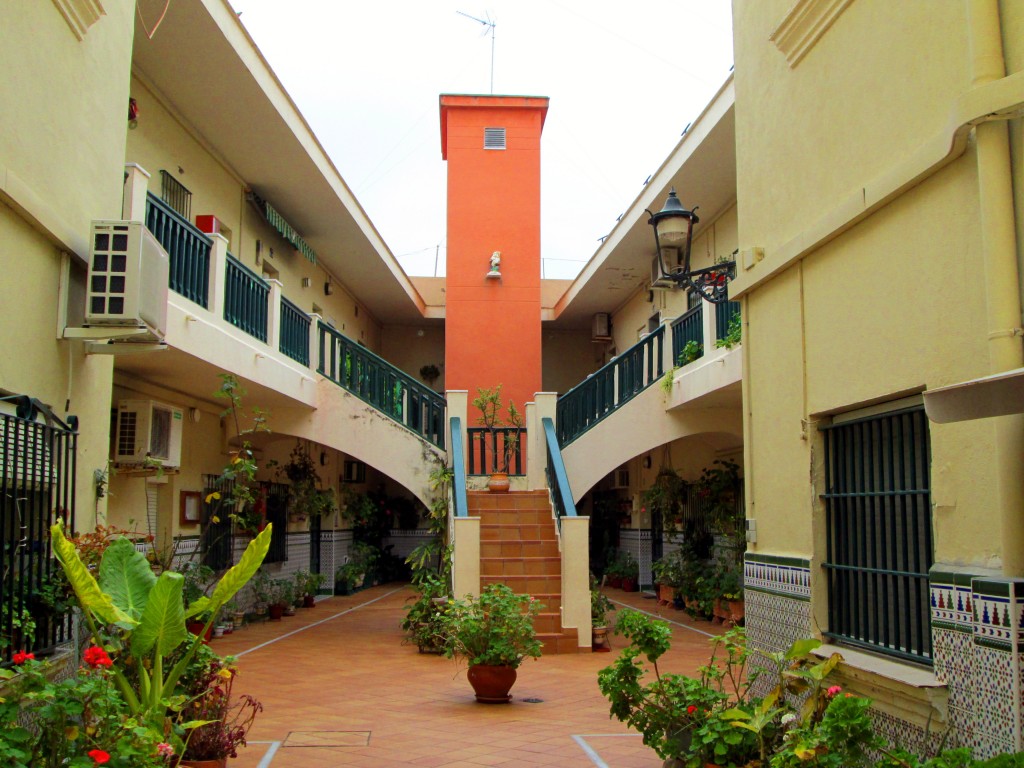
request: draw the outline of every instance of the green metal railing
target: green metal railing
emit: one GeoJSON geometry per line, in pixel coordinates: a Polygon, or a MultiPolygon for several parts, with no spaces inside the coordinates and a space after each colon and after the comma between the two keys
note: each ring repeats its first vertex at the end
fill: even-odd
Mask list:
{"type": "Polygon", "coordinates": [[[722,340],[727,334],[729,324],[733,317],[741,314],[741,303],[736,301],[729,301],[715,305],[716,340],[722,340]]]}
{"type": "Polygon", "coordinates": [[[473,475],[486,475],[496,472],[505,471],[510,475],[520,476],[524,474],[523,467],[523,442],[526,438],[527,430],[521,427],[499,427],[492,429],[485,427],[473,427],[467,429],[469,448],[469,463],[468,474],[473,475]],[[503,463],[508,465],[502,469],[503,463]]]}
{"type": "Polygon", "coordinates": [[[169,288],[203,307],[208,308],[210,254],[212,240],[204,234],[157,196],[147,193],[146,226],[169,255],[169,288]]]}
{"type": "Polygon", "coordinates": [[[279,348],[282,353],[305,366],[309,366],[309,333],[311,321],[310,316],[282,296],[280,314],[280,337],[279,348]]]}
{"type": "Polygon", "coordinates": [[[547,453],[547,465],[546,472],[548,485],[552,497],[552,501],[559,527],[563,516],[576,517],[577,513],[574,502],[566,471],[562,458],[554,424],[548,416],[542,419],[547,453]]]}
{"type": "Polygon", "coordinates": [[[451,463],[454,473],[452,485],[452,491],[454,506],[454,517],[468,517],[467,481],[465,466],[465,460],[460,417],[454,416],[450,418],[451,446],[451,463]]]}
{"type": "Polygon", "coordinates": [[[446,404],[444,398],[356,342],[346,337],[321,321],[318,325],[319,333],[319,373],[442,449],[445,441],[443,420],[446,404]]]}
{"type": "Polygon", "coordinates": [[[269,285],[265,280],[229,254],[227,260],[225,278],[225,301],[224,316],[227,321],[261,341],[266,342],[269,294],[269,285]]]}
{"type": "Polygon", "coordinates": [[[934,561],[931,512],[929,424],[921,405],[820,427],[825,437],[825,487],[826,557],[823,566],[828,580],[829,622],[825,636],[875,651],[924,664],[932,663],[929,587],[929,571],[934,561]]]}
{"type": "Polygon", "coordinates": [[[557,432],[560,445],[564,447],[645,389],[658,382],[664,373],[663,357],[664,353],[665,325],[662,326],[560,397],[556,405],[557,432]]]}
{"type": "Polygon", "coordinates": [[[702,346],[698,357],[703,356],[703,301],[702,301],[672,322],[672,360],[675,365],[680,365],[680,357],[688,342],[693,341],[702,346]]]}

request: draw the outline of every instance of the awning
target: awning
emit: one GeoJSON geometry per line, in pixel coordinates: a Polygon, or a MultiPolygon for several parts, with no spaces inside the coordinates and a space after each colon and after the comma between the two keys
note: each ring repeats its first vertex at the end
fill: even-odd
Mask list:
{"type": "Polygon", "coordinates": [[[948,423],[1015,414],[1024,412],[1024,367],[926,391],[923,395],[926,412],[930,420],[939,423],[948,423]]]}
{"type": "Polygon", "coordinates": [[[249,200],[263,216],[269,224],[275,228],[284,239],[290,243],[312,263],[317,264],[317,257],[315,251],[310,247],[293,227],[267,202],[251,190],[246,193],[249,200]]]}

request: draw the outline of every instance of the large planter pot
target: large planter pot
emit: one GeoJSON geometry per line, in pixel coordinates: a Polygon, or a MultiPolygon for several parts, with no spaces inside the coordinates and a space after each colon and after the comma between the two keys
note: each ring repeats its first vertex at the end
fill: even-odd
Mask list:
{"type": "Polygon", "coordinates": [[[674,586],[663,584],[658,584],[658,600],[661,605],[667,605],[673,602],[675,590],[674,586]]]}
{"type": "Polygon", "coordinates": [[[727,601],[728,609],[730,620],[734,623],[738,623],[743,621],[745,617],[745,607],[743,598],[738,600],[731,600],[727,601]]]}
{"type": "Polygon", "coordinates": [[[609,575],[606,580],[609,587],[616,588],[622,588],[622,577],[615,575],[609,575]]]}
{"type": "Polygon", "coordinates": [[[316,600],[314,595],[307,594],[303,596],[303,608],[313,608],[316,604],[316,600]]]}
{"type": "Polygon", "coordinates": [[[284,614],[285,608],[285,604],[277,604],[275,605],[270,605],[268,609],[270,621],[279,621],[284,614]]]}
{"type": "MultiPolygon", "coordinates": [[[[194,635],[199,635],[203,630],[205,623],[203,622],[190,622],[192,621],[186,623],[186,627],[189,632],[194,635]]],[[[203,643],[208,645],[213,633],[213,628],[212,626],[208,628],[203,636],[203,643]]]]}
{"type": "Polygon", "coordinates": [[[228,757],[209,760],[181,760],[177,765],[182,768],[186,767],[193,768],[226,768],[228,757]]]}
{"type": "Polygon", "coordinates": [[[467,677],[475,692],[477,701],[484,703],[508,703],[511,699],[510,690],[517,678],[517,671],[514,667],[477,664],[469,667],[467,677]]]}
{"type": "Polygon", "coordinates": [[[608,626],[594,626],[592,629],[592,652],[610,652],[611,648],[608,639],[608,626]]]}
{"type": "Polygon", "coordinates": [[[624,577],[622,581],[622,589],[627,592],[635,592],[639,589],[637,580],[631,577],[624,577]]]}
{"type": "Polygon", "coordinates": [[[510,489],[510,480],[507,472],[495,472],[490,475],[488,482],[488,491],[492,493],[507,493],[510,489]]]}

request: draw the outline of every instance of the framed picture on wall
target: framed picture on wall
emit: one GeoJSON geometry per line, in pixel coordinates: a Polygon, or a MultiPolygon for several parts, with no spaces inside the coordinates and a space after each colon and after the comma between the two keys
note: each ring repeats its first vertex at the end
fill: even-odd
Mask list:
{"type": "Polygon", "coordinates": [[[180,525],[196,525],[201,522],[202,500],[202,493],[198,491],[182,491],[180,494],[180,525]]]}

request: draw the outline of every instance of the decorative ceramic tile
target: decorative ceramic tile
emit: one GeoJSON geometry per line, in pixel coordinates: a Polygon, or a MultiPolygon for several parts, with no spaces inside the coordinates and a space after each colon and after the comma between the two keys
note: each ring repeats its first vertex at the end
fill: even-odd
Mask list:
{"type": "Polygon", "coordinates": [[[775,556],[756,553],[747,553],[745,557],[744,570],[745,587],[750,589],[788,596],[806,600],[810,600],[810,560],[796,558],[775,556]]]}
{"type": "Polygon", "coordinates": [[[916,754],[927,755],[935,755],[944,748],[952,748],[958,745],[942,732],[930,731],[886,713],[870,708],[869,714],[873,722],[875,732],[883,738],[891,747],[901,747],[916,754]]]}

